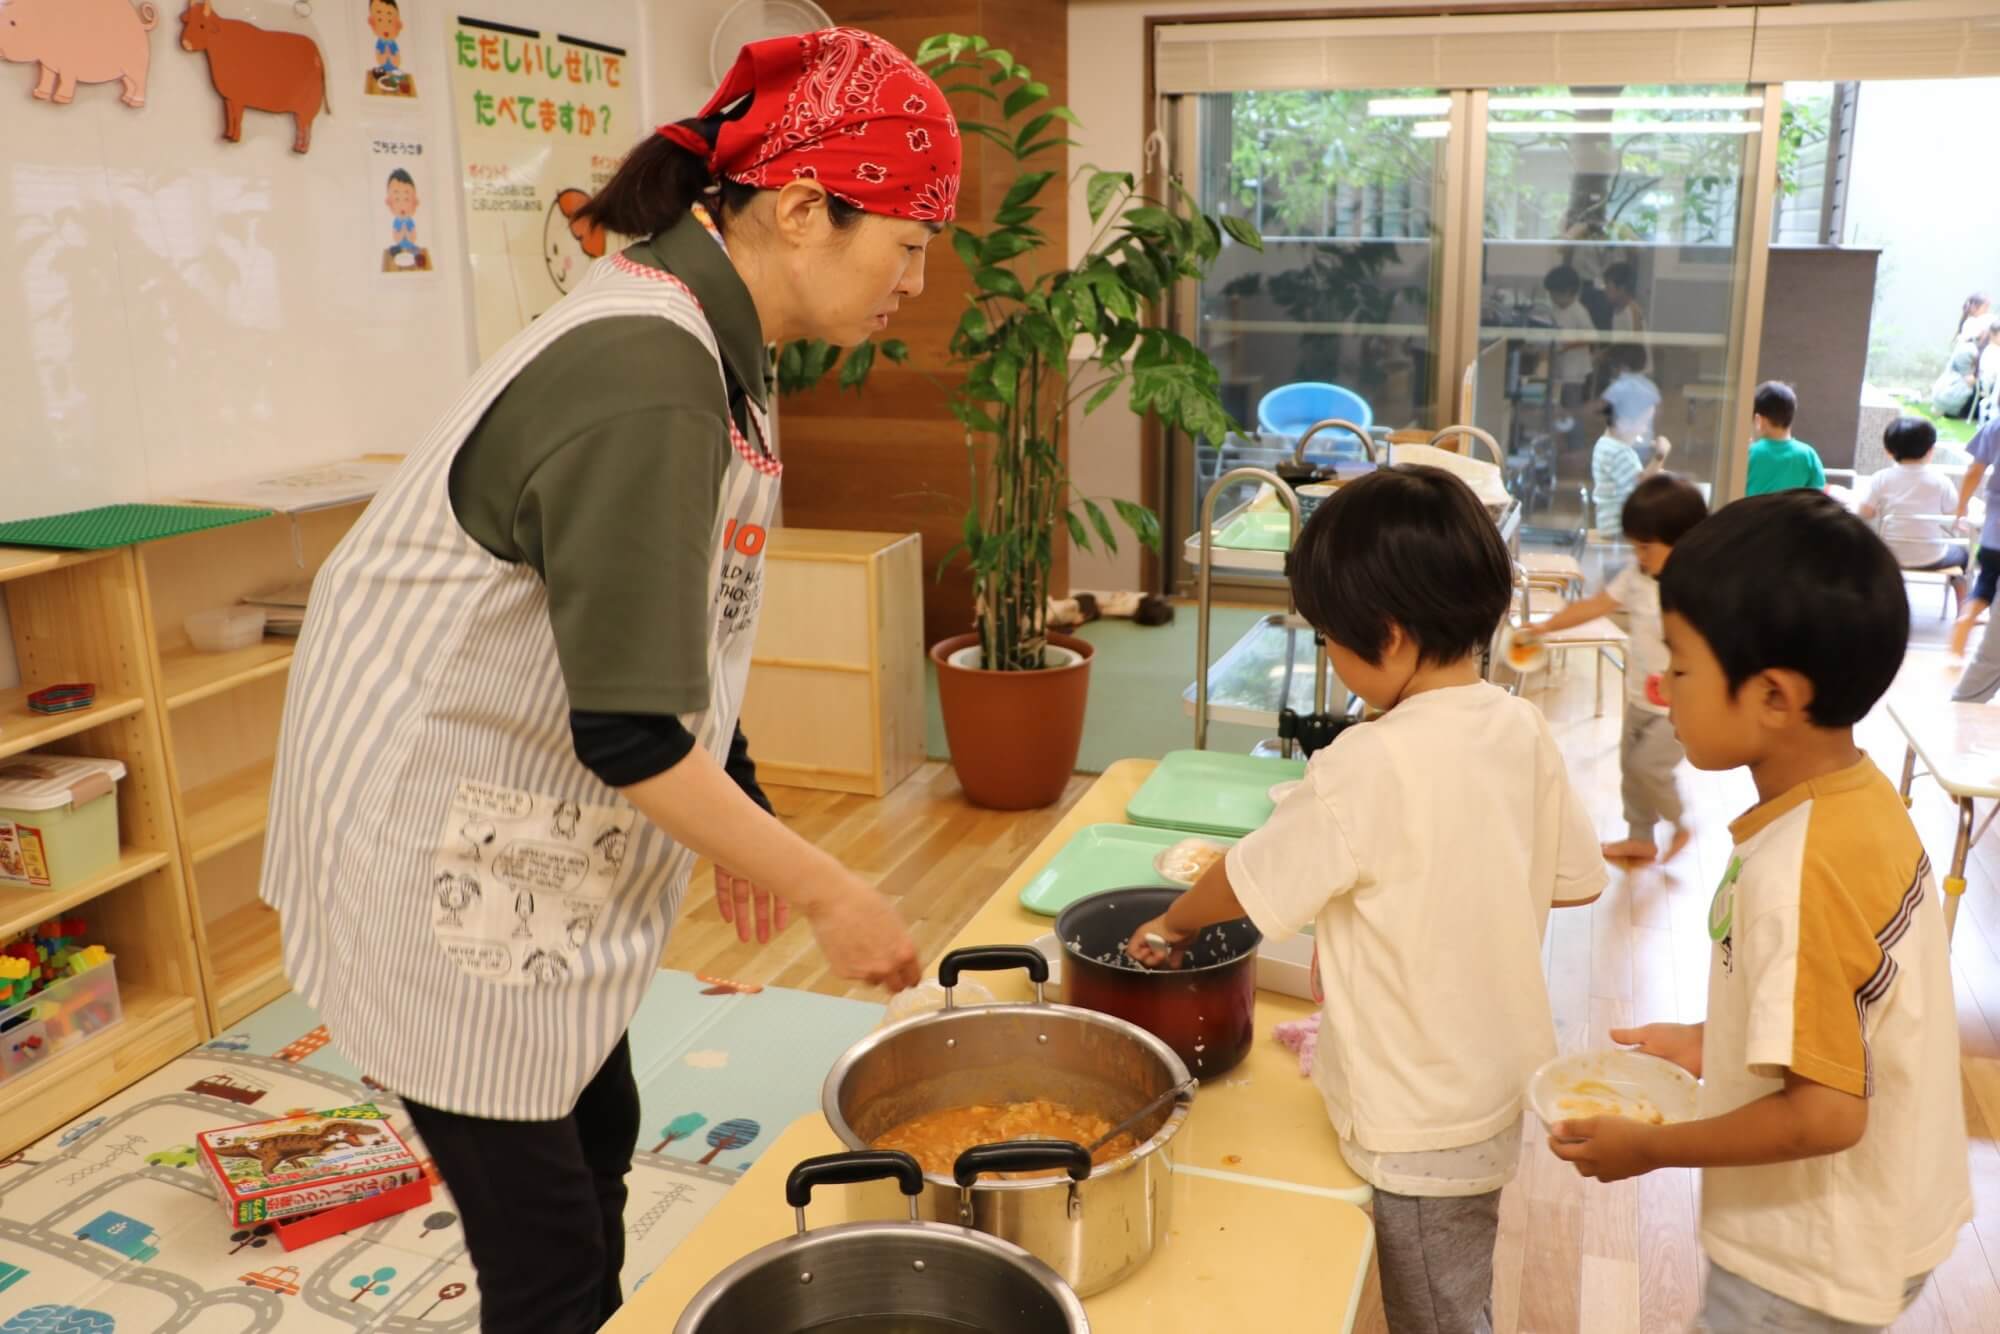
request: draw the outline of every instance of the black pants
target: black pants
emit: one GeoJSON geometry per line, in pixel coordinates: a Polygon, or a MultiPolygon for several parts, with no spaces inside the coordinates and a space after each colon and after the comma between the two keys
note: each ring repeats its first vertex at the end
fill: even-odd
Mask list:
{"type": "Polygon", "coordinates": [[[553,1121],[504,1121],[465,1116],[404,1101],[410,1117],[455,1201],[479,1283],[482,1334],[591,1334],[618,1309],[622,1300],[620,1272],[624,1263],[626,1183],[639,1132],[640,1106],[627,1039],[621,1038],[567,1117],[553,1121]]]}

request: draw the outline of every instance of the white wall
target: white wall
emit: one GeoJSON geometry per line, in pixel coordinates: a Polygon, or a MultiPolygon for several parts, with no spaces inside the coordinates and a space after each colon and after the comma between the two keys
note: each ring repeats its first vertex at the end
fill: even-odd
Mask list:
{"type": "MultiPolygon", "coordinates": [[[[11,242],[0,253],[0,300],[14,317],[0,321],[0,399],[10,410],[7,470],[0,478],[0,519],[183,493],[192,485],[375,450],[409,447],[459,390],[472,364],[445,36],[452,9],[436,0],[406,0],[405,59],[421,94],[412,108],[361,95],[365,56],[373,55],[356,4],[320,3],[312,20],[326,64],[331,113],[318,117],[309,154],[292,154],[290,118],[246,112],[242,144],[220,141],[221,109],[203,57],[179,48],[179,4],[163,0],[158,28],[150,34],[151,80],[144,109],[121,106],[115,85],[82,86],[72,106],[29,101],[33,66],[0,64],[0,222],[11,242]],[[421,130],[434,178],[418,209],[418,238],[441,262],[434,276],[381,275],[383,183],[364,146],[376,124],[421,130]]],[[[468,10],[501,21],[556,27],[643,53],[635,0],[477,0],[468,10]]],[[[277,29],[307,27],[276,0],[237,0],[223,11],[277,29]]]]}
{"type": "MultiPolygon", "coordinates": [[[[1927,389],[1942,368],[1963,297],[1975,289],[2000,299],[2000,177],[1993,169],[1992,137],[2000,122],[2000,79],[1864,82],[1858,95],[1844,242],[1883,249],[1871,331],[1870,375],[1885,387],[1927,389]]],[[[1779,307],[1772,303],[1765,318],[1775,318],[1779,307]]]]}

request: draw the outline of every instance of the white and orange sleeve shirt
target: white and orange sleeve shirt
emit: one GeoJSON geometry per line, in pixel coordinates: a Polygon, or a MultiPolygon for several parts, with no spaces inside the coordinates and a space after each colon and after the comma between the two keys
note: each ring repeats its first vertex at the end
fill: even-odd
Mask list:
{"type": "Polygon", "coordinates": [[[1711,1261],[1773,1293],[1841,1320],[1887,1326],[1901,1313],[1905,1283],[1946,1260],[1972,1211],[1955,1013],[1944,921],[1932,869],[1898,792],[1866,758],[1849,769],[1806,783],[1750,811],[1731,826],[1737,847],[1709,910],[1712,953],[1703,1055],[1702,1117],[1719,1116],[1782,1089],[1785,1071],[1868,1100],[1867,1128],[1859,1144],[1841,1153],[1760,1167],[1707,1169],[1702,1184],[1702,1241],[1711,1261]]]}

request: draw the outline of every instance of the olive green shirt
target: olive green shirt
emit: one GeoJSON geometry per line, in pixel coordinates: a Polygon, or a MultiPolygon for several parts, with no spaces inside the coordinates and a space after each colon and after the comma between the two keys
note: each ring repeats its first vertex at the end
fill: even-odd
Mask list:
{"type": "Polygon", "coordinates": [[[714,360],[693,335],[673,322],[653,316],[610,317],[581,326],[556,339],[519,372],[468,437],[452,465],[448,490],[455,514],[467,534],[499,559],[531,565],[546,583],[559,660],[573,711],[679,715],[708,707],[709,570],[719,494],[731,454],[729,418],[756,444],[744,399],[767,402],[766,357],[755,305],[725,253],[691,215],[669,229],[624,251],[631,260],[675,274],[693,290],[710,322],[729,380],[727,396],[714,360]]]}

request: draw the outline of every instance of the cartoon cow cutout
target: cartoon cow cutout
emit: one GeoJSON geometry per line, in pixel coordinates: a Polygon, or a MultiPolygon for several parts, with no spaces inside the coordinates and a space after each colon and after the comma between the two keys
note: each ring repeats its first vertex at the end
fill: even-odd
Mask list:
{"type": "Polygon", "coordinates": [[[308,36],[270,31],[241,20],[225,19],[215,14],[210,0],[194,0],[182,14],[182,49],[207,55],[212,83],[225,104],[224,140],[241,142],[243,112],[247,109],[293,116],[295,124],[294,153],[309,152],[313,119],[323,110],[330,112],[324,63],[317,44],[308,36]]]}

